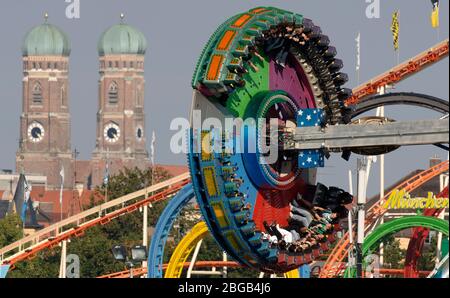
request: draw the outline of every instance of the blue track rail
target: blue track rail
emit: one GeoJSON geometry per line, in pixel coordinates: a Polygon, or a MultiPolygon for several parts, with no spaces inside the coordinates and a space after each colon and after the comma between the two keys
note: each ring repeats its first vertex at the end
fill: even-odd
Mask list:
{"type": "Polygon", "coordinates": [[[176,219],[180,212],[194,196],[192,184],[188,184],[171,200],[161,215],[155,228],[155,232],[152,238],[148,256],[148,278],[163,278],[163,264],[164,250],[168,235],[176,219]]]}

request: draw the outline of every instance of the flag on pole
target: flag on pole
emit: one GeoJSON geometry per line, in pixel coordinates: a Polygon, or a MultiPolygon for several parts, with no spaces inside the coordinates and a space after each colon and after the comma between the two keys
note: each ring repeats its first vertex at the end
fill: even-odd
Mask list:
{"type": "Polygon", "coordinates": [[[109,161],[107,160],[105,168],[103,183],[105,186],[108,185],[109,181],[109,161]]]}
{"type": "Polygon", "coordinates": [[[398,51],[399,47],[399,33],[400,29],[399,18],[399,11],[397,11],[393,13],[392,18],[392,22],[391,29],[393,37],[393,43],[395,51],[398,51]]]}
{"type": "Polygon", "coordinates": [[[25,223],[26,219],[26,215],[28,204],[28,200],[30,199],[31,189],[32,188],[31,185],[29,185],[24,175],[23,185],[24,189],[24,200],[21,212],[21,217],[23,222],[25,223]]]}
{"type": "Polygon", "coordinates": [[[355,40],[356,41],[357,55],[356,70],[359,71],[360,69],[361,56],[360,55],[360,32],[358,32],[358,34],[355,40]]]}
{"type": "Polygon", "coordinates": [[[154,130],[152,133],[151,150],[151,162],[153,168],[154,163],[155,149],[156,135],[154,130]]]}
{"type": "Polygon", "coordinates": [[[63,193],[64,181],[65,175],[64,170],[64,166],[62,165],[60,173],[61,179],[60,196],[60,205],[62,205],[63,199],[63,193]]]}
{"type": "Polygon", "coordinates": [[[433,7],[433,9],[431,15],[431,23],[433,28],[438,28],[439,26],[439,0],[431,0],[433,7]]]}

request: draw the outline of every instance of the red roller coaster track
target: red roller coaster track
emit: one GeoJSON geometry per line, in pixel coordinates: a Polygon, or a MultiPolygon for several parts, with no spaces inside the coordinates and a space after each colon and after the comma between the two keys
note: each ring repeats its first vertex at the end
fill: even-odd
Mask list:
{"type": "Polygon", "coordinates": [[[346,105],[354,105],[364,98],[373,94],[377,93],[378,88],[383,86],[395,84],[415,74],[448,56],[449,52],[449,42],[448,39],[423,52],[409,60],[376,77],[369,81],[353,89],[353,96],[346,100],[346,105]]]}
{"type": "MultiPolygon", "coordinates": [[[[413,230],[413,235],[409,243],[405,261],[404,278],[416,278],[420,276],[417,270],[418,260],[421,254],[424,243],[429,233],[429,229],[419,227],[413,230]]],[[[429,216],[438,217],[445,209],[426,209],[423,215],[429,216]]],[[[448,186],[436,197],[441,198],[448,198],[449,193],[448,186]]]]}
{"type": "MultiPolygon", "coordinates": [[[[341,264],[347,256],[348,250],[350,246],[348,231],[340,241],[339,241],[330,254],[320,274],[320,277],[325,278],[331,278],[339,275],[344,268],[341,264]]],[[[394,189],[402,189],[409,193],[426,182],[448,170],[449,165],[449,161],[445,161],[437,165],[426,170],[396,186],[394,189]]],[[[392,191],[383,196],[385,197],[367,211],[366,221],[366,232],[376,223],[378,218],[388,211],[382,207],[383,203],[388,199],[392,191]]]]}
{"type": "MultiPolygon", "coordinates": [[[[211,268],[215,267],[218,268],[222,267],[235,268],[239,268],[244,266],[236,262],[230,261],[199,261],[194,264],[194,268],[211,268]]],[[[130,270],[126,270],[124,271],[118,272],[97,277],[98,278],[126,278],[130,277],[130,270]]],[[[144,267],[133,269],[133,276],[136,277],[141,276],[147,273],[147,269],[148,268],[144,267]]],[[[190,262],[185,262],[183,265],[184,268],[188,268],[190,266],[190,262]]],[[[168,264],[164,264],[163,269],[167,268],[168,264]]]]}
{"type": "Polygon", "coordinates": [[[85,211],[72,217],[55,224],[37,233],[22,239],[12,244],[0,249],[0,254],[2,258],[2,263],[11,265],[11,269],[14,269],[14,264],[21,261],[33,258],[39,252],[47,248],[53,248],[63,241],[75,237],[82,236],[86,230],[98,225],[105,225],[115,218],[135,211],[142,207],[165,199],[176,193],[183,187],[190,182],[189,174],[187,173],[150,187],[146,190],[141,190],[85,211]],[[126,202],[143,196],[147,193],[152,193],[158,191],[160,192],[131,204],[112,211],[107,212],[107,208],[111,208],[123,206],[126,202]],[[100,214],[96,218],[80,223],[96,213],[100,214]],[[68,230],[61,232],[58,231],[66,226],[68,230]],[[56,231],[56,235],[51,237],[51,231],[56,231]],[[19,250],[14,255],[6,256],[15,252],[14,251],[19,250]],[[33,244],[27,248],[23,248],[28,244],[33,244]],[[44,240],[39,240],[41,236],[44,240]],[[102,215],[103,211],[107,214],[102,215]]]}

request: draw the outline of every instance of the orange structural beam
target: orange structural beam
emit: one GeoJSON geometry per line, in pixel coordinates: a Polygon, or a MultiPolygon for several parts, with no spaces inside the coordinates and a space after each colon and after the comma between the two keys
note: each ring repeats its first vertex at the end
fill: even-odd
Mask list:
{"type": "MultiPolygon", "coordinates": [[[[385,202],[389,197],[393,190],[398,189],[402,189],[409,193],[426,182],[448,170],[449,168],[449,161],[447,160],[406,180],[386,194],[382,200],[375,204],[367,211],[366,220],[366,231],[374,225],[379,217],[385,214],[388,211],[382,207],[385,202]]],[[[341,264],[347,256],[350,245],[348,231],[340,240],[330,253],[330,254],[325,264],[320,273],[320,277],[325,278],[332,278],[337,276],[343,270],[341,264]]]]}
{"type": "MultiPolygon", "coordinates": [[[[230,261],[199,261],[194,264],[194,268],[211,268],[215,267],[218,268],[222,267],[235,268],[239,268],[244,266],[236,262],[230,261]]],[[[130,277],[130,270],[123,270],[125,271],[118,272],[97,277],[98,278],[126,278],[130,277]]],[[[147,273],[147,269],[148,268],[144,267],[133,269],[133,276],[136,277],[141,276],[147,273]]],[[[185,262],[183,265],[184,268],[188,268],[190,266],[190,262],[185,262]]],[[[167,268],[168,264],[163,264],[163,269],[167,268]]]]}
{"type": "Polygon", "coordinates": [[[346,100],[347,106],[356,104],[365,97],[377,93],[378,88],[384,86],[394,84],[399,82],[435,63],[448,56],[449,52],[449,43],[448,39],[423,52],[411,59],[395,67],[384,73],[361,85],[353,89],[353,96],[346,100]]]}
{"type": "MultiPolygon", "coordinates": [[[[379,273],[385,275],[395,275],[402,276],[404,273],[404,269],[390,269],[384,268],[379,270],[379,273]]],[[[420,276],[427,276],[432,272],[430,271],[420,271],[418,272],[420,276]]]]}

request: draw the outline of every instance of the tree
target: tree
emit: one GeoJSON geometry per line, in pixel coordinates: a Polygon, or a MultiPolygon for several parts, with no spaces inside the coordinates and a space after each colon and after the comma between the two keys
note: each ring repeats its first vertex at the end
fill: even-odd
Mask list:
{"type": "MultiPolygon", "coordinates": [[[[124,270],[126,265],[114,260],[111,249],[115,244],[121,244],[129,247],[142,244],[142,213],[135,212],[115,219],[104,226],[96,226],[86,231],[82,237],[72,239],[67,245],[67,253],[79,255],[80,261],[80,275],[84,278],[92,278],[102,275],[124,270]]],[[[156,167],[152,174],[152,169],[141,170],[136,168],[134,169],[126,169],[109,178],[108,191],[108,198],[111,200],[136,191],[156,183],[169,179],[171,175],[163,169],[156,167]]],[[[18,263],[16,268],[7,277],[57,277],[59,272],[60,254],[60,248],[39,252],[34,259],[18,263]]],[[[21,238],[12,227],[17,226],[21,229],[21,222],[19,217],[19,226],[16,220],[8,220],[7,229],[0,227],[0,235],[4,235],[4,241],[10,243],[21,238]],[[2,230],[11,231],[6,233],[2,230]]],[[[155,225],[166,204],[165,202],[154,203],[149,212],[149,225],[155,225]]],[[[105,191],[104,185],[96,189],[97,197],[105,191]]],[[[96,202],[92,196],[88,209],[102,202],[96,202]]],[[[137,201],[143,198],[138,198],[133,201],[137,201]]]]}
{"type": "Polygon", "coordinates": [[[0,247],[3,247],[12,243],[22,238],[23,236],[23,224],[21,218],[16,214],[7,214],[4,218],[0,220],[0,247]]]}
{"type": "Polygon", "coordinates": [[[417,266],[419,271],[431,271],[435,268],[436,264],[437,248],[437,236],[432,236],[430,245],[424,245],[421,256],[419,257],[417,266]]]}
{"type": "Polygon", "coordinates": [[[400,241],[396,239],[392,236],[384,240],[384,263],[386,267],[396,269],[401,268],[401,266],[404,260],[406,253],[405,249],[400,249],[400,241]]]}

